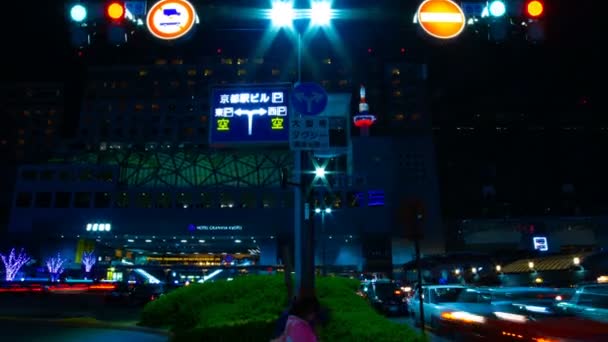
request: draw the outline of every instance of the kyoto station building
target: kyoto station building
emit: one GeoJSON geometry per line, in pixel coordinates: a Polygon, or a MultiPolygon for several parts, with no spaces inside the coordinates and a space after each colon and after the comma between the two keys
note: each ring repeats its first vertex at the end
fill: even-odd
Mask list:
{"type": "Polygon", "coordinates": [[[40,258],[60,252],[76,262],[83,250],[93,249],[100,258],[99,265],[133,264],[144,268],[275,267],[284,264],[284,250],[294,252],[294,226],[314,227],[316,263],[337,271],[390,272],[414,258],[414,249],[402,213],[406,201],[420,203],[424,210],[422,253],[431,254],[444,252],[443,229],[440,217],[437,173],[430,117],[424,105],[426,72],[425,64],[402,57],[399,46],[391,46],[397,53],[368,54],[368,47],[350,38],[343,41],[346,51],[362,51],[358,54],[340,54],[323,34],[313,40],[317,48],[304,51],[299,84],[293,41],[279,32],[273,43],[260,52],[261,31],[221,31],[200,25],[196,34],[206,46],[189,55],[189,41],[172,48],[148,37],[150,47],[138,55],[135,48],[121,54],[131,56],[119,63],[110,55],[84,57],[83,91],[75,137],[67,139],[51,160],[19,168],[9,226],[10,238],[40,258]]]}

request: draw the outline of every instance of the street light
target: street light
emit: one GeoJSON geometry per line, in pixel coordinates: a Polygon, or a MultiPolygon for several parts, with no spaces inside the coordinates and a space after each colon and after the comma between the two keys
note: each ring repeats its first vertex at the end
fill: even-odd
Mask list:
{"type": "Polygon", "coordinates": [[[292,6],[294,5],[290,2],[284,1],[276,1],[272,3],[272,8],[270,12],[270,18],[274,26],[281,27],[287,27],[292,25],[293,20],[295,16],[295,12],[292,6]]]}
{"type": "Polygon", "coordinates": [[[318,26],[328,26],[330,23],[332,15],[331,4],[327,1],[317,1],[312,3],[311,12],[311,24],[318,26]]]}
{"type": "Polygon", "coordinates": [[[326,236],[325,227],[325,217],[326,213],[328,215],[332,213],[332,208],[328,207],[324,209],[319,208],[315,208],[315,213],[317,214],[321,214],[321,239],[322,243],[321,247],[322,249],[321,253],[322,253],[321,257],[322,261],[322,275],[326,276],[326,263],[327,265],[326,256],[326,243],[325,234],[326,236]]]}
{"type": "Polygon", "coordinates": [[[316,169],[315,167],[315,176],[318,178],[325,178],[326,174],[326,172],[325,168],[321,167],[317,167],[316,169]]]}

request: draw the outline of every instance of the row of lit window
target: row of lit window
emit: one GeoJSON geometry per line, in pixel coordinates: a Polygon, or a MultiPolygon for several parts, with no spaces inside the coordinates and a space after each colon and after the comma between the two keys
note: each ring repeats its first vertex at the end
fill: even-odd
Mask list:
{"type": "Polygon", "coordinates": [[[113,181],[113,174],[112,170],[100,170],[82,169],[80,170],[23,170],[20,174],[20,179],[24,181],[53,181],[57,180],[65,182],[72,182],[77,181],[88,182],[92,181],[111,182],[113,181]]]}
{"type": "MultiPolygon", "coordinates": [[[[293,194],[289,192],[277,193],[264,193],[259,196],[254,193],[243,193],[239,195],[228,193],[152,193],[142,192],[138,193],[80,192],[40,192],[36,193],[24,192],[18,192],[15,201],[15,207],[20,208],[86,208],[178,208],[182,209],[203,208],[293,208],[293,194]]],[[[346,193],[336,192],[331,194],[324,194],[315,198],[314,206],[320,208],[330,208],[361,207],[365,194],[357,192],[346,193]]],[[[366,201],[368,206],[384,206],[384,193],[368,192],[366,201]]]]}
{"type": "Polygon", "coordinates": [[[46,114],[50,116],[54,116],[57,112],[57,110],[52,108],[51,109],[45,110],[38,109],[31,111],[33,110],[25,110],[22,112],[22,116],[26,117],[30,117],[32,114],[39,115],[46,114]]]}

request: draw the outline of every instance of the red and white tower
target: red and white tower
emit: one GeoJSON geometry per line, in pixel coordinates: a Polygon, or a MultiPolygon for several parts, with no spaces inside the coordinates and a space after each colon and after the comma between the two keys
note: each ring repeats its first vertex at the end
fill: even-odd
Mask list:
{"type": "Polygon", "coordinates": [[[375,123],[376,119],[375,115],[369,113],[369,106],[366,100],[366,94],[365,87],[361,84],[360,90],[360,94],[359,113],[353,117],[354,125],[360,129],[360,136],[369,136],[369,127],[375,123]]]}

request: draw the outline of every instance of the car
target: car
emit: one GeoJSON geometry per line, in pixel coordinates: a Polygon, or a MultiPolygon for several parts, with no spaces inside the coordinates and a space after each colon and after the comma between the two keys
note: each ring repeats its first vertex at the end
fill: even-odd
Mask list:
{"type": "Polygon", "coordinates": [[[571,299],[566,301],[562,301],[556,305],[560,311],[578,316],[579,317],[605,323],[608,323],[608,284],[590,284],[577,287],[571,299]]]}
{"type": "Polygon", "coordinates": [[[376,310],[386,315],[408,315],[407,298],[405,294],[395,282],[390,280],[382,279],[380,280],[376,280],[364,282],[360,286],[359,294],[366,298],[376,310]]]}
{"type": "Polygon", "coordinates": [[[418,288],[409,300],[408,307],[409,312],[415,325],[419,326],[421,317],[420,310],[420,294],[422,294],[423,302],[424,319],[425,325],[429,325],[431,329],[439,329],[440,316],[443,311],[446,304],[456,302],[462,292],[466,290],[468,287],[458,284],[453,284],[451,285],[424,285],[418,288]]]}
{"type": "Polygon", "coordinates": [[[109,292],[106,296],[106,302],[109,304],[113,304],[131,306],[140,306],[156,299],[164,294],[164,287],[160,284],[140,284],[118,283],[115,289],[109,292]]]}

